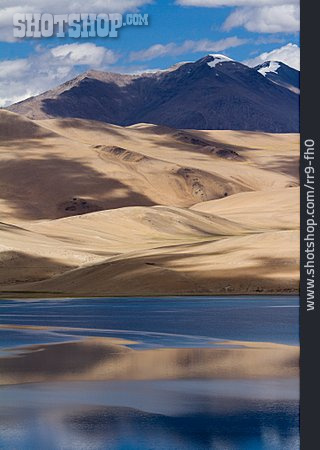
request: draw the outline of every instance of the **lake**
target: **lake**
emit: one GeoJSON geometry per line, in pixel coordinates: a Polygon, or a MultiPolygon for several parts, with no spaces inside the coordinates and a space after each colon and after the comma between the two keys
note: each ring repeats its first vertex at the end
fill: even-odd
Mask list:
{"type": "Polygon", "coordinates": [[[117,449],[122,450],[227,449],[299,449],[298,409],[299,405],[299,383],[296,364],[299,341],[299,299],[295,297],[239,297],[128,298],[35,300],[0,300],[0,449],[117,449]]]}

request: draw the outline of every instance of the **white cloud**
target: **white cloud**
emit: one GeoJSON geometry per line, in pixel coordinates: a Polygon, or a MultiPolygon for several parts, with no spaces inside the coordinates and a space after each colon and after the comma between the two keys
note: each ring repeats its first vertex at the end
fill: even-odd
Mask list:
{"type": "Polygon", "coordinates": [[[0,80],[13,79],[20,76],[19,74],[23,71],[27,69],[29,65],[29,63],[27,59],[19,59],[15,60],[6,60],[0,61],[0,80]]]}
{"type": "Polygon", "coordinates": [[[25,59],[7,60],[0,62],[0,106],[7,106],[12,103],[19,101],[38,94],[54,87],[78,75],[78,73],[90,68],[94,68],[104,70],[110,70],[110,66],[119,60],[120,56],[105,47],[99,47],[92,43],[75,44],[56,46],[50,50],[46,49],[38,48],[38,52],[25,59]]]}
{"type": "Polygon", "coordinates": [[[274,5],[294,3],[298,4],[300,0],[177,0],[177,4],[184,6],[209,7],[224,7],[245,6],[257,6],[274,5]]]}
{"type": "Polygon", "coordinates": [[[64,13],[71,12],[118,12],[133,11],[137,8],[143,5],[151,2],[151,0],[90,0],[90,3],[86,0],[72,0],[68,2],[64,0],[1,0],[1,9],[12,8],[18,9],[23,12],[25,8],[31,9],[38,12],[64,13]]]}
{"type": "Polygon", "coordinates": [[[13,16],[16,13],[50,13],[55,14],[82,13],[116,13],[133,12],[145,4],[151,3],[152,0],[91,0],[89,3],[88,0],[73,0],[69,1],[63,0],[1,0],[0,9],[0,41],[13,41],[13,26],[12,28],[13,16]]]}
{"type": "Polygon", "coordinates": [[[277,43],[278,44],[282,44],[286,42],[286,39],[283,37],[279,37],[275,35],[271,35],[263,36],[263,35],[254,40],[254,44],[257,45],[273,44],[277,43]]]}
{"type": "Polygon", "coordinates": [[[251,32],[268,33],[277,33],[279,32],[290,33],[299,31],[300,25],[300,18],[299,5],[289,4],[284,4],[283,5],[256,7],[248,7],[238,8],[230,14],[224,24],[223,28],[228,31],[236,27],[240,27],[241,26],[251,32]]]}
{"type": "Polygon", "coordinates": [[[87,43],[79,44],[73,43],[75,44],[67,44],[56,47],[50,50],[52,55],[63,63],[68,65],[87,65],[93,67],[99,67],[103,64],[113,64],[118,60],[118,56],[112,51],[103,47],[99,47],[91,43],[87,43]]]}
{"type": "Polygon", "coordinates": [[[279,33],[277,32],[287,33],[298,32],[300,28],[300,21],[299,0],[177,0],[177,3],[182,6],[186,6],[209,7],[213,8],[222,7],[236,7],[227,18],[222,28],[228,31],[236,27],[243,27],[251,32],[268,33],[279,33]]]}
{"type": "Polygon", "coordinates": [[[219,52],[224,51],[230,48],[236,47],[247,43],[247,39],[241,39],[237,37],[230,37],[216,41],[211,41],[206,39],[197,41],[188,40],[183,42],[182,44],[171,43],[165,44],[156,44],[146,49],[135,52],[131,52],[130,57],[130,61],[145,61],[169,55],[172,56],[176,56],[188,53],[197,53],[201,52],[205,53],[210,52],[219,52]]]}
{"type": "Polygon", "coordinates": [[[282,62],[300,71],[300,48],[295,44],[289,43],[282,47],[273,50],[269,52],[262,53],[262,54],[256,57],[243,62],[251,67],[253,67],[262,63],[269,60],[278,61],[282,62]]]}

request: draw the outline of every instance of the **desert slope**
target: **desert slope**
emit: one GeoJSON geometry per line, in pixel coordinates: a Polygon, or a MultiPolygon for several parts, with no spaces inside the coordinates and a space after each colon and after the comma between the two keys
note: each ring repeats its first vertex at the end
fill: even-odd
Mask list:
{"type": "Polygon", "coordinates": [[[188,131],[147,124],[122,127],[78,119],[59,119],[32,121],[7,111],[0,111],[0,203],[2,214],[0,229],[0,283],[2,296],[82,296],[175,294],[256,293],[297,293],[299,277],[299,227],[298,172],[299,142],[298,135],[292,135],[219,131],[188,131]]]}
{"type": "Polygon", "coordinates": [[[224,218],[238,222],[245,226],[255,229],[261,228],[262,229],[287,230],[295,230],[299,229],[299,221],[300,191],[298,187],[293,187],[270,192],[260,191],[241,193],[221,200],[211,201],[200,203],[191,207],[191,210],[209,214],[214,214],[224,218]]]}
{"type": "Polygon", "coordinates": [[[109,258],[104,262],[83,266],[47,280],[15,286],[4,285],[2,290],[6,293],[14,290],[15,294],[26,292],[36,295],[52,294],[58,296],[66,296],[145,295],[189,295],[261,293],[266,294],[285,294],[296,293],[298,289],[299,267],[298,255],[299,251],[299,231],[273,232],[243,237],[236,237],[203,243],[183,244],[170,247],[151,249],[140,252],[129,252],[123,255],[109,258]]]}

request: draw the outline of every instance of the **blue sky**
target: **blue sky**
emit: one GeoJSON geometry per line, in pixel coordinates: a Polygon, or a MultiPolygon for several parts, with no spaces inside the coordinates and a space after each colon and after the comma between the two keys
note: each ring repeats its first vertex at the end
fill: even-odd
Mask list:
{"type": "Polygon", "coordinates": [[[162,69],[180,61],[194,61],[209,53],[222,53],[234,59],[254,64],[266,59],[271,51],[272,59],[281,59],[293,66],[297,66],[299,62],[299,9],[298,0],[153,0],[94,0],[90,2],[83,0],[75,0],[73,10],[63,0],[2,0],[0,7],[0,90],[0,105],[6,105],[53,87],[85,70],[92,69],[127,72],[136,72],[152,69],[162,69]],[[51,12],[55,13],[90,12],[96,13],[116,11],[149,13],[150,26],[121,28],[118,38],[104,38],[78,39],[62,38],[22,39],[18,41],[12,41],[12,14],[16,12],[51,12]]]}

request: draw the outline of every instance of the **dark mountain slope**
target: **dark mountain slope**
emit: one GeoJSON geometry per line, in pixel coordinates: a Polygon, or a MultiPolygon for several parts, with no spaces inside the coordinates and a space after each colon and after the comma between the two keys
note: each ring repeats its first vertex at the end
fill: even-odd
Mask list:
{"type": "Polygon", "coordinates": [[[11,106],[9,110],[34,119],[42,119],[52,117],[70,117],[96,120],[124,126],[144,122],[185,129],[226,129],[274,132],[299,132],[299,96],[273,80],[266,76],[262,76],[256,68],[251,68],[220,55],[209,55],[193,63],[185,63],[168,70],[134,76],[90,71],[53,90],[11,106]]]}
{"type": "Polygon", "coordinates": [[[262,64],[255,67],[257,71],[268,79],[279,85],[288,89],[298,94],[300,90],[300,72],[297,70],[281,62],[275,61],[267,61],[262,64]]]}

